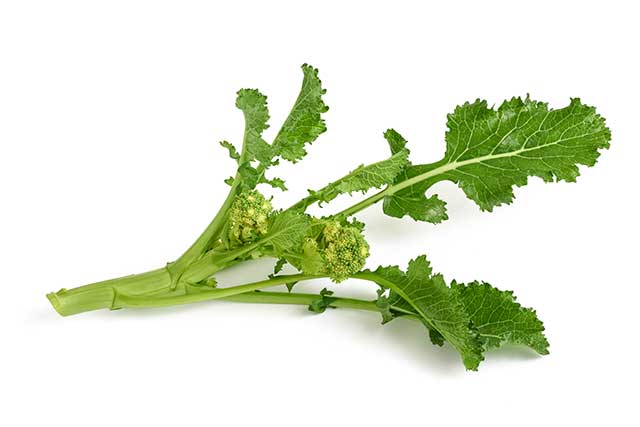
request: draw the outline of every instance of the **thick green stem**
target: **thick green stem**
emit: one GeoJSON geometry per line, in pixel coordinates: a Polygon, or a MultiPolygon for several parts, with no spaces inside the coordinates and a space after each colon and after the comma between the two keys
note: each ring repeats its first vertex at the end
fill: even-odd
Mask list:
{"type": "MultiPolygon", "coordinates": [[[[216,253],[217,257],[225,262],[194,263],[185,270],[182,281],[175,282],[175,277],[169,269],[170,266],[139,274],[126,276],[94,283],[70,289],[63,289],[55,293],[50,293],[46,296],[58,313],[64,316],[95,310],[107,308],[111,309],[116,308],[115,303],[118,297],[124,295],[131,297],[149,298],[167,294],[174,295],[180,295],[186,293],[188,284],[203,280],[238,261],[227,253],[216,253]],[[188,281],[195,278],[199,280],[188,281]]],[[[212,252],[210,257],[214,258],[212,252]]]]}
{"type": "Polygon", "coordinates": [[[227,213],[235,197],[238,179],[237,178],[228,195],[220,209],[212,221],[198,238],[181,257],[168,267],[171,271],[174,278],[174,283],[177,281],[190,264],[199,258],[210,246],[213,240],[217,238],[225,222],[227,213]]]}
{"type": "MultiPolygon", "coordinates": [[[[218,238],[225,223],[228,212],[234,200],[239,188],[241,181],[240,169],[238,168],[232,185],[227,197],[212,221],[198,238],[180,258],[168,266],[172,274],[172,286],[174,287],[185,270],[204,253],[211,248],[212,243],[218,238]]],[[[245,127],[242,148],[240,156],[237,162],[239,166],[245,162],[247,154],[247,147],[248,127],[245,127]]]]}
{"type": "Polygon", "coordinates": [[[46,296],[58,313],[64,316],[105,308],[112,308],[117,294],[124,293],[131,295],[152,295],[165,292],[171,287],[171,276],[167,268],[162,268],[143,273],[94,283],[67,290],[63,289],[55,293],[50,293],[46,296]]]}

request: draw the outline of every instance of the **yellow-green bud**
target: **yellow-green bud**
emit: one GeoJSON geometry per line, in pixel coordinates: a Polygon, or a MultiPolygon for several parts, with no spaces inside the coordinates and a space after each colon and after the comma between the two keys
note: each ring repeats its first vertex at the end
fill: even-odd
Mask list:
{"type": "Polygon", "coordinates": [[[239,246],[250,243],[267,234],[268,228],[268,218],[272,208],[270,202],[263,197],[265,196],[254,190],[243,192],[237,195],[229,211],[228,226],[228,238],[233,246],[239,246]]]}
{"type": "Polygon", "coordinates": [[[358,228],[347,226],[343,226],[336,222],[331,222],[324,227],[323,235],[325,242],[325,247],[322,253],[324,260],[326,270],[330,277],[336,282],[342,281],[361,270],[365,266],[366,259],[369,255],[369,246],[358,228]]]}

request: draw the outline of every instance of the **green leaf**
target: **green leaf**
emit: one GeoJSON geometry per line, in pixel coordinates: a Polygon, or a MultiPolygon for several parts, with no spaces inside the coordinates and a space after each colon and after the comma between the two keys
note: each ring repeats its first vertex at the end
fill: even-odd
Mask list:
{"type": "MultiPolygon", "coordinates": [[[[470,331],[478,337],[484,351],[493,348],[497,348],[505,344],[524,345],[543,355],[548,354],[549,343],[543,333],[544,329],[543,323],[538,319],[534,310],[518,305],[512,291],[501,291],[484,282],[473,282],[469,284],[460,284],[453,281],[450,287],[451,297],[457,294],[457,298],[462,305],[471,326],[470,331]]],[[[392,290],[389,297],[389,301],[394,318],[406,314],[420,315],[415,307],[398,293],[392,290]]],[[[435,345],[442,345],[445,338],[437,328],[430,327],[426,322],[431,340],[435,345]]],[[[396,282],[402,282],[402,273],[398,268],[392,268],[391,276],[396,277],[396,282]]]]}
{"type": "Polygon", "coordinates": [[[301,90],[291,111],[273,142],[272,146],[275,154],[292,162],[296,162],[306,155],[305,145],[313,142],[322,133],[326,131],[326,126],[320,115],[328,110],[322,99],[326,91],[322,88],[317,69],[305,64],[302,68],[304,76],[301,90]]]}
{"type": "Polygon", "coordinates": [[[382,324],[387,323],[395,318],[395,316],[391,309],[391,305],[389,302],[389,298],[384,294],[385,290],[384,288],[377,289],[377,298],[375,302],[377,307],[380,312],[382,319],[382,324]]]}
{"type": "Polygon", "coordinates": [[[260,183],[264,183],[269,185],[274,188],[277,188],[283,191],[287,191],[284,180],[280,179],[282,178],[278,178],[268,179],[263,177],[260,183]]]}
{"type": "Polygon", "coordinates": [[[291,208],[294,210],[304,211],[307,207],[316,202],[329,202],[341,194],[357,192],[365,192],[373,188],[379,188],[393,183],[396,176],[403,171],[408,164],[408,150],[403,149],[393,155],[389,158],[373,164],[358,167],[347,175],[331,183],[319,190],[315,191],[309,190],[309,195],[291,208]]]}
{"type": "Polygon", "coordinates": [[[254,189],[260,181],[262,176],[260,172],[249,163],[251,162],[243,162],[238,168],[238,172],[240,175],[242,186],[248,189],[254,189]]]}
{"type": "Polygon", "coordinates": [[[268,275],[268,278],[272,279],[278,274],[281,272],[285,264],[287,264],[287,260],[284,258],[278,258],[274,267],[273,273],[268,275]]]}
{"type": "Polygon", "coordinates": [[[357,192],[365,192],[373,188],[378,188],[393,183],[395,177],[407,166],[408,150],[402,150],[389,158],[382,161],[365,166],[361,166],[340,179],[311,194],[306,200],[307,205],[316,201],[323,202],[328,202],[334,199],[341,194],[357,192]]]}
{"type": "Polygon", "coordinates": [[[247,161],[257,160],[261,162],[270,162],[272,157],[272,148],[262,137],[262,132],[268,128],[269,113],[267,106],[267,98],[256,89],[241,89],[238,93],[235,106],[243,112],[245,120],[244,143],[246,154],[244,160],[247,161]]]}
{"type": "Polygon", "coordinates": [[[245,120],[245,128],[243,142],[243,154],[239,156],[233,145],[223,141],[222,145],[229,150],[231,156],[240,162],[240,168],[245,168],[244,175],[241,170],[242,184],[248,188],[255,188],[256,184],[264,183],[286,191],[285,182],[279,178],[269,179],[265,177],[265,172],[269,167],[277,165],[280,157],[293,162],[301,159],[306,153],[304,146],[314,141],[326,128],[320,115],[328,110],[321,97],[325,92],[318,77],[318,70],[305,64],[302,68],[304,76],[301,91],[289,115],[271,145],[263,139],[262,132],[268,128],[269,112],[267,106],[267,97],[255,89],[243,89],[239,91],[236,101],[236,106],[243,112],[245,120]]]}
{"type": "Polygon", "coordinates": [[[306,239],[302,245],[302,251],[300,260],[298,262],[299,269],[306,274],[311,275],[316,275],[322,273],[325,269],[325,263],[323,258],[318,249],[318,246],[315,240],[306,239]]]}
{"type": "Polygon", "coordinates": [[[240,155],[237,151],[234,145],[227,141],[220,141],[220,144],[222,147],[227,149],[229,153],[229,157],[237,161],[240,159],[240,155]]]}
{"type": "MultiPolygon", "coordinates": [[[[420,192],[410,191],[405,190],[384,198],[383,205],[383,209],[384,213],[390,216],[399,218],[408,215],[415,220],[429,222],[436,224],[448,219],[446,211],[446,203],[436,196],[426,197],[424,191],[420,192]]],[[[406,148],[407,140],[394,129],[388,129],[383,135],[388,142],[392,153],[396,153],[404,151],[409,152],[406,148]]],[[[402,171],[395,178],[394,184],[404,181],[408,179],[407,170],[412,165],[408,160],[402,171]]]]}
{"type": "Polygon", "coordinates": [[[459,284],[452,282],[452,288],[458,291],[465,309],[484,343],[486,348],[497,348],[506,343],[528,346],[541,355],[548,354],[549,343],[543,333],[544,329],[543,323],[538,319],[534,310],[523,307],[519,304],[511,291],[501,291],[486,283],[475,282],[468,284],[459,284]]]}
{"type": "Polygon", "coordinates": [[[384,132],[383,136],[387,141],[390,147],[391,153],[395,154],[403,150],[409,150],[406,148],[407,140],[394,129],[389,129],[384,132]]]}
{"type": "Polygon", "coordinates": [[[270,243],[277,255],[283,255],[290,250],[299,248],[310,226],[310,219],[307,215],[290,211],[278,213],[271,216],[267,235],[261,241],[262,244],[270,243]]]}
{"type": "Polygon", "coordinates": [[[276,263],[274,267],[274,271],[273,274],[279,274],[282,270],[284,266],[287,262],[285,258],[279,258],[276,263]]]}
{"type": "Polygon", "coordinates": [[[322,313],[337,299],[331,296],[334,292],[323,288],[320,292],[319,297],[311,303],[308,307],[309,311],[316,313],[322,313]]]}
{"type": "Polygon", "coordinates": [[[383,201],[383,209],[384,213],[390,216],[400,218],[406,215],[417,221],[422,221],[437,224],[449,218],[448,217],[446,207],[446,203],[434,195],[428,198],[425,196],[424,192],[402,191],[390,197],[385,197],[383,201]]]}
{"type": "Polygon", "coordinates": [[[417,314],[429,328],[435,330],[458,351],[466,368],[472,370],[477,370],[479,364],[483,359],[482,353],[483,348],[477,335],[470,325],[470,320],[461,301],[457,291],[447,286],[441,275],[433,274],[431,267],[424,255],[410,261],[406,274],[397,267],[379,267],[376,271],[363,273],[364,277],[374,281],[384,287],[391,289],[389,301],[392,306],[409,308],[417,314]]]}
{"type": "MultiPolygon", "coordinates": [[[[424,211],[435,203],[424,196],[425,191],[436,182],[444,180],[455,182],[482,210],[491,211],[494,207],[513,202],[513,187],[526,185],[529,176],[537,176],[548,182],[564,180],[572,183],[579,174],[578,165],[594,166],[599,155],[599,150],[609,148],[610,133],[603,118],[596,113],[595,108],[582,104],[579,99],[572,99],[569,106],[559,109],[549,109],[547,104],[526,99],[514,98],[503,103],[498,109],[488,108],[486,101],[478,101],[458,107],[448,117],[447,147],[444,159],[432,164],[409,166],[387,194],[385,202],[386,213],[393,216],[409,215],[420,220],[433,217],[420,214],[419,205],[424,204],[424,211]]],[[[439,215],[440,221],[447,216],[439,215]]]]}

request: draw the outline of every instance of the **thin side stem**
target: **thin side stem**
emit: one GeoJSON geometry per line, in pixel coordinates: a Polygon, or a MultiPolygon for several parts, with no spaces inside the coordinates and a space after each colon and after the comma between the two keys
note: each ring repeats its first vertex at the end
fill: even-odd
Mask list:
{"type": "Polygon", "coordinates": [[[326,277],[300,274],[279,276],[270,279],[247,284],[225,288],[202,289],[199,287],[191,287],[192,291],[179,295],[175,295],[171,294],[158,296],[134,296],[123,294],[116,294],[114,301],[113,308],[152,307],[170,306],[219,299],[237,295],[279,285],[295,282],[326,277]]]}
{"type": "MultiPolygon", "coordinates": [[[[395,193],[418,183],[435,177],[457,167],[464,165],[463,162],[443,164],[443,160],[426,166],[425,167],[426,171],[418,175],[395,184],[389,185],[383,190],[336,214],[336,216],[351,216],[378,202],[385,197],[395,193]]],[[[433,180],[433,184],[438,180],[433,180]]]]}

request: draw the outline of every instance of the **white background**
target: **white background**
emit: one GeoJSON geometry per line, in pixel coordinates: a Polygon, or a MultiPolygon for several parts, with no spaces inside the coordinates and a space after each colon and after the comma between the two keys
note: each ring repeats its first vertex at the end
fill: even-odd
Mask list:
{"type": "MultiPolygon", "coordinates": [[[[521,425],[637,425],[638,360],[637,185],[639,75],[637,10],[617,2],[448,2],[440,7],[406,2],[253,2],[27,1],[0,2],[0,239],[1,279],[0,424],[8,426],[219,425],[521,425]],[[547,328],[552,354],[541,358],[522,348],[490,353],[478,373],[466,372],[452,348],[431,346],[421,326],[401,319],[381,328],[377,314],[336,310],[313,316],[302,307],[245,305],[221,302],[141,311],[95,312],[68,318],[59,317],[44,298],[45,292],[158,267],[180,255],[212,218],[227,189],[222,180],[233,173],[233,165],[216,141],[240,142],[243,123],[234,105],[236,89],[255,86],[269,96],[273,137],[298,92],[303,62],[318,66],[326,89],[328,132],[318,139],[303,162],[278,168],[292,191],[276,195],[275,204],[281,207],[363,163],[379,160],[388,154],[381,132],[392,126],[410,140],[414,162],[433,162],[443,155],[446,114],[462,101],[484,98],[492,104],[525,93],[560,108],[577,95],[605,116],[613,134],[612,148],[574,184],[544,184],[536,179],[516,192],[516,203],[484,214],[453,185],[441,184],[435,189],[448,203],[450,220],[437,226],[385,217],[378,205],[360,214],[373,250],[368,265],[401,264],[424,252],[447,279],[483,279],[502,289],[513,289],[523,305],[535,307],[547,328]]],[[[372,286],[352,281],[336,287],[339,295],[373,296],[372,286]]],[[[270,265],[262,264],[222,277],[228,282],[261,276],[270,265]]],[[[320,289],[326,282],[300,286],[301,290],[320,289]]],[[[340,198],[330,211],[348,205],[340,198]]]]}

